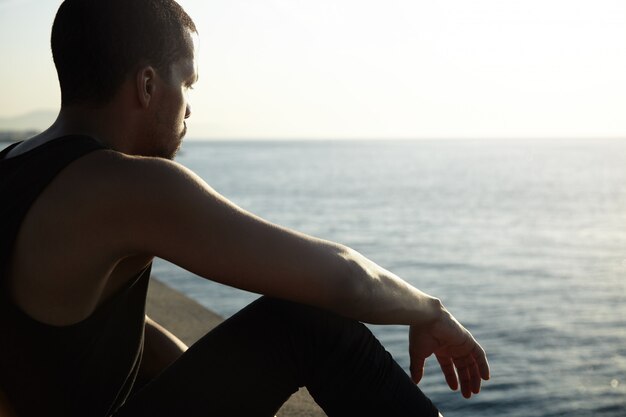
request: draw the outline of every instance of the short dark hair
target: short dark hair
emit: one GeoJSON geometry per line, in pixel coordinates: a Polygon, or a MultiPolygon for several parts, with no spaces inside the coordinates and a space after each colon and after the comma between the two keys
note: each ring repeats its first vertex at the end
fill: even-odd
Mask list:
{"type": "Polygon", "coordinates": [[[172,0],[65,0],[59,8],[52,27],[51,46],[60,84],[62,106],[81,103],[104,104],[112,98],[126,78],[143,65],[151,65],[168,76],[171,64],[182,58],[189,56],[192,52],[187,35],[188,31],[197,32],[195,24],[179,4],[172,0]]]}

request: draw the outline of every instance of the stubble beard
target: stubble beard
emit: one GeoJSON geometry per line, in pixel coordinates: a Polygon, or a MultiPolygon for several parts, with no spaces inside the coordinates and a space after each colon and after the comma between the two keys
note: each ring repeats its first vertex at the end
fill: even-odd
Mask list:
{"type": "Polygon", "coordinates": [[[150,141],[155,145],[151,152],[148,156],[157,157],[172,160],[174,160],[182,145],[182,142],[187,132],[187,126],[185,122],[183,122],[183,129],[180,131],[172,131],[165,137],[163,136],[163,132],[153,131],[150,141]]]}
{"type": "Polygon", "coordinates": [[[183,129],[178,138],[177,143],[175,148],[171,154],[167,159],[174,160],[180,149],[182,145],[183,140],[187,132],[187,126],[185,122],[184,121],[184,125],[183,129]]]}

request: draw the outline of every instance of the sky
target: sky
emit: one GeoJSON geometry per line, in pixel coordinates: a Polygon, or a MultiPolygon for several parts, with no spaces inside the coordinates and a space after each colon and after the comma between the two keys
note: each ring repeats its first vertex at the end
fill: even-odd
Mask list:
{"type": "MultiPolygon", "coordinates": [[[[262,0],[179,0],[195,21],[200,33],[199,67],[200,79],[191,97],[193,111],[187,137],[215,139],[278,139],[531,138],[626,137],[626,1],[620,0],[262,0]]],[[[58,110],[60,96],[49,47],[49,31],[60,0],[0,0],[0,118],[15,116],[35,110],[58,110]]]]}

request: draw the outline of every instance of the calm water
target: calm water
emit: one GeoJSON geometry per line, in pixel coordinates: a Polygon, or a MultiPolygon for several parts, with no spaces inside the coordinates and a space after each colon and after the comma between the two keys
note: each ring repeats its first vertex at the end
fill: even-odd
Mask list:
{"type": "MultiPolygon", "coordinates": [[[[346,142],[188,142],[178,160],[201,175],[213,187],[239,205],[276,223],[349,245],[424,290],[441,298],[451,311],[476,335],[489,353],[493,376],[481,395],[468,401],[449,391],[432,359],[421,387],[448,416],[587,416],[626,417],[626,141],[482,141],[346,142]]],[[[154,267],[156,275],[222,315],[229,316],[256,296],[200,280],[161,260],[154,267]]],[[[406,327],[374,327],[374,331],[402,365],[408,368],[406,327]]]]}

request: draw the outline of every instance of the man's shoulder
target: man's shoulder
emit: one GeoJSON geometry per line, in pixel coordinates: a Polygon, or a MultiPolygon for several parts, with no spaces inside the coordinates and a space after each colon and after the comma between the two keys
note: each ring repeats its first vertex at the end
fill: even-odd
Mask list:
{"type": "Polygon", "coordinates": [[[93,226],[93,219],[99,219],[109,224],[117,224],[123,227],[128,222],[140,221],[146,211],[153,210],[158,206],[165,207],[175,204],[174,198],[175,190],[188,187],[193,174],[181,165],[175,162],[161,158],[127,155],[113,150],[103,149],[92,152],[79,158],[66,167],[51,183],[37,201],[35,211],[45,218],[51,213],[60,218],[65,218],[69,224],[77,224],[86,229],[93,226]]]}
{"type": "Polygon", "coordinates": [[[50,183],[31,208],[23,228],[25,237],[33,236],[29,241],[42,243],[41,236],[50,236],[75,253],[106,254],[107,262],[120,259],[133,253],[147,253],[140,238],[182,216],[172,215],[182,206],[194,206],[193,190],[199,188],[191,173],[178,163],[161,158],[134,156],[103,149],[88,153],[71,163],[50,183]]]}
{"type": "Polygon", "coordinates": [[[161,172],[170,170],[174,167],[183,167],[174,161],[163,158],[128,154],[105,148],[90,153],[81,158],[80,168],[93,175],[108,174],[113,174],[117,172],[121,175],[130,173],[137,170],[148,170],[151,172],[161,172]]]}
{"type": "Polygon", "coordinates": [[[103,149],[88,154],[76,161],[67,171],[66,182],[72,182],[81,193],[90,190],[100,193],[115,194],[129,192],[139,193],[154,190],[155,184],[164,187],[173,182],[180,181],[194,176],[189,170],[176,162],[162,158],[130,155],[107,149],[103,149]]]}

